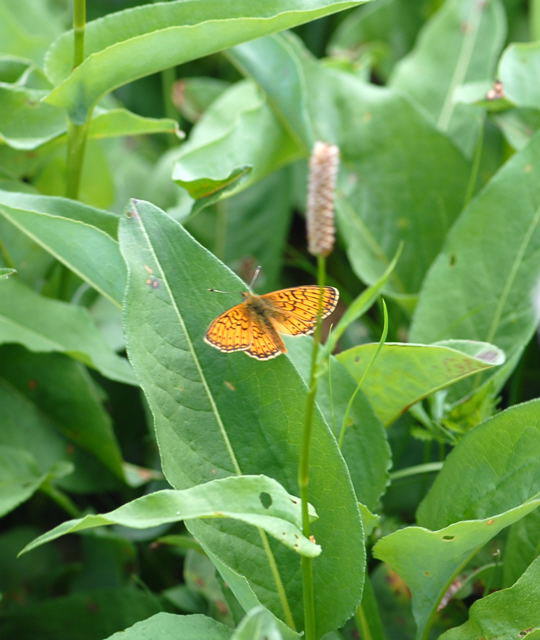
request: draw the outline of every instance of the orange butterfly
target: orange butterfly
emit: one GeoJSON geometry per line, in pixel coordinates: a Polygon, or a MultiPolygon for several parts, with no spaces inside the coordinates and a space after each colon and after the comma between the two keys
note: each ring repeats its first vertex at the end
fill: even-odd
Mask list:
{"type": "MultiPolygon", "coordinates": [[[[210,325],[205,335],[205,341],[223,352],[243,351],[248,355],[260,360],[268,360],[288,351],[279,333],[293,336],[313,333],[316,325],[321,289],[315,285],[308,285],[279,290],[259,296],[248,292],[242,292],[244,301],[215,318],[210,325]]],[[[322,318],[329,316],[335,309],[340,294],[336,288],[328,286],[322,289],[322,318]]]]}

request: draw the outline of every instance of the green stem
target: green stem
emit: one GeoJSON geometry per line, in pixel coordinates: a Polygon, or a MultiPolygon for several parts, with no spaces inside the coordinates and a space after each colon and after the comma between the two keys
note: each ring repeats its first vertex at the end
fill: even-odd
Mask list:
{"type": "Polygon", "coordinates": [[[46,482],[39,488],[67,513],[74,518],[79,518],[83,515],[78,508],[66,494],[52,485],[50,482],[46,482]]]}
{"type": "MultiPolygon", "coordinates": [[[[90,118],[90,113],[87,120],[84,124],[76,124],[70,121],[68,128],[67,154],[66,165],[66,197],[77,200],[78,196],[88,127],[87,123],[90,118]]],[[[74,36],[73,69],[78,66],[84,61],[84,47],[86,20],[86,0],[73,0],[73,28],[74,36]]]]}
{"type": "MultiPolygon", "coordinates": [[[[325,284],[325,257],[318,255],[318,285],[321,289],[319,299],[319,304],[317,322],[315,330],[311,358],[311,364],[305,413],[305,418],[298,474],[298,481],[301,501],[302,521],[302,530],[305,537],[310,537],[311,531],[308,509],[309,501],[309,474],[311,439],[318,379],[317,374],[317,364],[321,333],[321,322],[323,298],[322,288],[325,284]]],[[[315,624],[315,615],[312,559],[303,556],[301,562],[303,586],[304,628],[305,640],[315,640],[316,635],[315,624]]]]}
{"type": "Polygon", "coordinates": [[[530,31],[532,40],[540,40],[540,0],[531,0],[530,7],[530,31]]]}
{"type": "Polygon", "coordinates": [[[443,462],[433,462],[427,463],[404,468],[390,473],[390,477],[391,481],[416,475],[426,473],[436,472],[442,469],[443,465],[443,462]]]}
{"type": "Polygon", "coordinates": [[[355,619],[360,636],[364,640],[384,640],[385,636],[378,606],[369,576],[366,574],[362,600],[355,612],[355,619]]]}
{"type": "Polygon", "coordinates": [[[68,129],[67,158],[66,193],[66,197],[73,199],[77,199],[79,194],[79,190],[87,136],[88,124],[87,122],[81,125],[70,122],[68,129]]]}
{"type": "Polygon", "coordinates": [[[74,43],[74,59],[73,68],[75,68],[81,64],[84,59],[84,44],[86,20],[86,0],[73,0],[73,21],[74,43]]]}

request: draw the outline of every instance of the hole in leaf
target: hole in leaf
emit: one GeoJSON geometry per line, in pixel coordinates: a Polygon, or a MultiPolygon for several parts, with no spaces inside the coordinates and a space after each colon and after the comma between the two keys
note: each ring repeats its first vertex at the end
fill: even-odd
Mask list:
{"type": "Polygon", "coordinates": [[[260,501],[263,507],[267,509],[271,506],[273,501],[271,496],[269,493],[265,492],[260,492],[259,497],[260,501]]]}
{"type": "Polygon", "coordinates": [[[446,541],[451,541],[455,539],[455,536],[450,535],[446,535],[441,538],[446,541]]]}
{"type": "Polygon", "coordinates": [[[457,260],[457,258],[455,254],[451,254],[449,260],[449,262],[450,266],[454,266],[456,264],[457,260]]]}

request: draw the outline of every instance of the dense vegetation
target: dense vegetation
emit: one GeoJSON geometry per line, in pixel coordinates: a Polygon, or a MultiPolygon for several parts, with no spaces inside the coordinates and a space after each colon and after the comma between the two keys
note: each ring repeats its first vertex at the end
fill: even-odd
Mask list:
{"type": "Polygon", "coordinates": [[[180,0],[156,3],[133,0],[0,0],[0,593],[0,637],[21,640],[267,640],[540,639],[540,426],[538,322],[540,310],[540,1],[500,0],[180,0]],[[238,302],[258,264],[263,268],[254,286],[258,294],[317,282],[340,290],[338,309],[319,326],[321,299],[312,315],[316,336],[285,337],[287,354],[265,361],[214,349],[204,339],[210,321],[238,302]],[[322,200],[327,215],[335,209],[336,241],[331,250],[306,241],[305,208],[316,218],[322,200]],[[312,151],[321,140],[333,156],[333,166],[319,165],[312,151]]]}

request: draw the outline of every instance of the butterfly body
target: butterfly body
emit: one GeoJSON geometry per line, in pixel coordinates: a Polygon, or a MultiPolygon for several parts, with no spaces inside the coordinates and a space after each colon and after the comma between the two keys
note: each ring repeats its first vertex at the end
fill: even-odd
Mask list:
{"type": "Polygon", "coordinates": [[[223,352],[243,351],[248,355],[260,360],[266,360],[288,351],[280,334],[299,335],[313,333],[316,325],[318,312],[321,304],[321,317],[326,317],[334,310],[340,293],[334,287],[322,287],[309,285],[275,291],[264,295],[257,295],[250,292],[242,292],[244,301],[218,316],[210,325],[205,335],[205,341],[223,352]]]}

